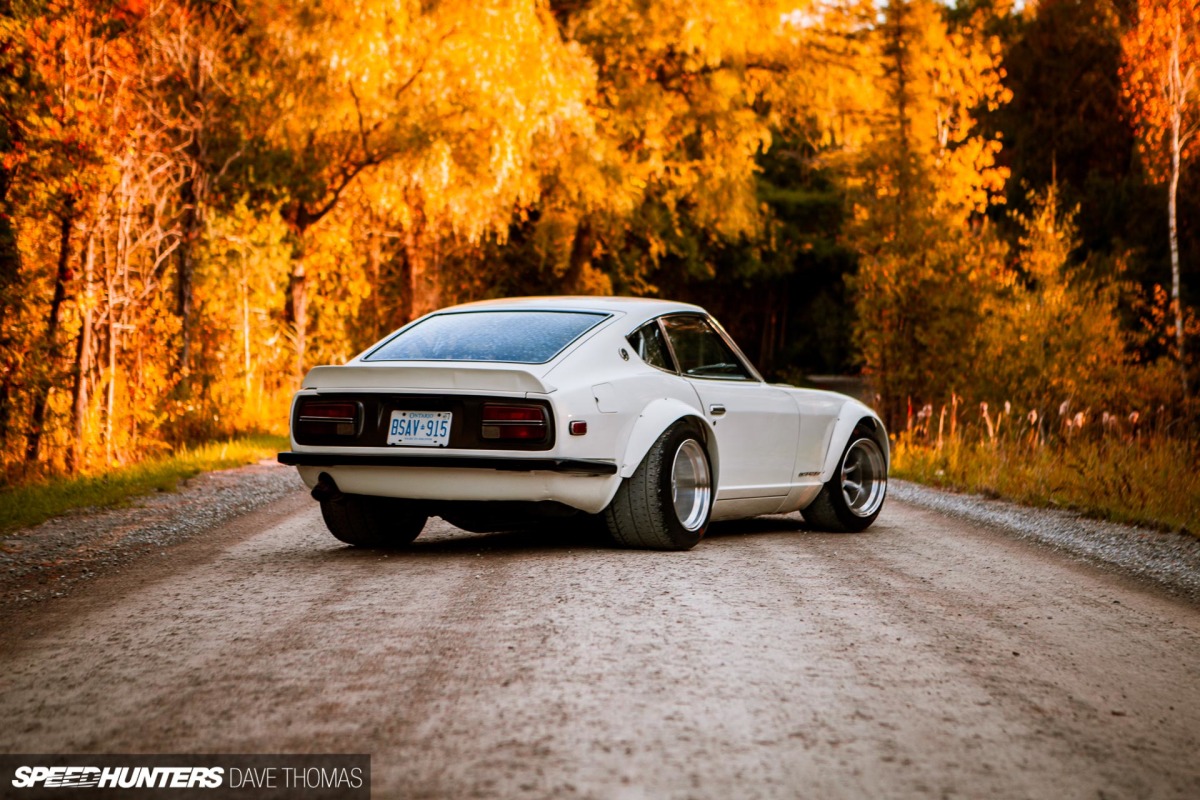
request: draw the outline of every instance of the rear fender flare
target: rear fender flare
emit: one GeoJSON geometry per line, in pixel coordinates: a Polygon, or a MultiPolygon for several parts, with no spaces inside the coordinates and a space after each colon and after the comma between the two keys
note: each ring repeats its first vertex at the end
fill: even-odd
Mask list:
{"type": "Polygon", "coordinates": [[[714,489],[718,484],[719,472],[719,455],[714,431],[708,421],[693,407],[677,399],[663,398],[652,402],[644,408],[635,423],[621,460],[619,474],[624,478],[631,477],[653,445],[671,425],[682,419],[690,419],[701,429],[713,474],[714,489]]]}
{"type": "Polygon", "coordinates": [[[828,482],[834,475],[843,452],[846,448],[856,427],[861,423],[871,431],[872,438],[880,445],[887,463],[890,468],[890,451],[887,434],[882,422],[870,409],[853,400],[845,405],[834,427],[820,479],[822,483],[828,482]]]}

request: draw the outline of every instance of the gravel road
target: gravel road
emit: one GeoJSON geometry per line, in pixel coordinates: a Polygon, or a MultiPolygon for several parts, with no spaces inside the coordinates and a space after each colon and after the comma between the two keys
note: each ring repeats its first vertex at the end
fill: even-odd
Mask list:
{"type": "Polygon", "coordinates": [[[297,495],[304,487],[294,470],[267,460],[241,468],[204,473],[182,482],[179,490],[136,498],[126,507],[99,511],[93,508],[79,509],[30,529],[19,531],[0,539],[0,611],[66,595],[82,581],[119,571],[143,557],[164,553],[165,549],[216,529],[280,498],[297,495]]]}
{"type": "MultiPolygon", "coordinates": [[[[1175,540],[1178,580],[1096,565],[1104,555],[1069,556],[1028,538],[1020,524],[935,506],[941,494],[899,484],[876,526],[860,535],[810,533],[795,516],[724,525],[688,554],[612,550],[573,532],[474,535],[434,520],[409,550],[386,553],[345,549],[324,531],[315,505],[281,477],[278,499],[263,499],[255,510],[130,550],[120,563],[62,584],[46,602],[14,600],[0,610],[0,752],[369,752],[376,798],[857,798],[861,797],[1128,798],[1200,796],[1200,614],[1188,587],[1190,546],[1175,540]]],[[[1069,519],[1052,517],[1043,525],[1068,540],[1069,519]]],[[[14,578],[9,589],[27,597],[21,586],[54,571],[14,578]]],[[[286,472],[263,466],[270,483],[286,472]]]]}

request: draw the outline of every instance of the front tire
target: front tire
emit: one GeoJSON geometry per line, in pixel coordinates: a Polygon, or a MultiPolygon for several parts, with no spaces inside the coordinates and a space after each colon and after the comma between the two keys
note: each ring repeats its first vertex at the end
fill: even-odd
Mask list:
{"type": "Polygon", "coordinates": [[[320,501],[322,515],[326,525],[335,538],[347,544],[367,548],[385,548],[402,546],[410,543],[419,535],[427,521],[427,516],[414,509],[411,502],[393,498],[346,494],[335,498],[320,501]]]}
{"type": "Polygon", "coordinates": [[[854,430],[831,479],[825,484],[817,498],[801,512],[805,520],[816,529],[833,532],[860,532],[870,526],[880,514],[886,494],[887,484],[887,460],[879,443],[862,427],[854,430]]]}
{"type": "Polygon", "coordinates": [[[701,540],[708,526],[713,500],[713,485],[710,461],[700,433],[694,423],[678,422],[667,430],[654,444],[632,476],[624,481],[604,514],[605,523],[611,537],[620,545],[631,548],[681,551],[691,549],[701,540]]]}

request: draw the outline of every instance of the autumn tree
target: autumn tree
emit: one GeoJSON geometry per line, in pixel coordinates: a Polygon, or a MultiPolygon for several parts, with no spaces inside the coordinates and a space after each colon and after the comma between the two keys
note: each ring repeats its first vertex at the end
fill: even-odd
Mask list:
{"type": "Polygon", "coordinates": [[[140,44],[139,77],[141,98],[147,115],[160,125],[181,176],[173,211],[180,238],[175,253],[174,281],[176,312],[180,321],[179,361],[182,381],[187,381],[192,365],[196,256],[202,244],[209,207],[219,188],[215,185],[244,152],[246,144],[239,139],[242,112],[238,102],[245,100],[237,85],[247,77],[246,70],[250,65],[248,23],[235,4],[226,0],[182,0],[157,6],[145,17],[140,44]]]}
{"type": "Polygon", "coordinates": [[[360,173],[389,159],[402,145],[395,123],[404,117],[400,105],[423,69],[422,56],[429,46],[427,26],[421,25],[417,3],[362,3],[331,6],[317,2],[302,2],[281,9],[271,3],[253,4],[247,13],[263,33],[255,66],[259,74],[273,75],[273,80],[250,82],[245,88],[251,113],[248,125],[255,152],[242,165],[242,182],[258,190],[260,205],[278,210],[292,234],[293,251],[286,293],[286,319],[291,329],[295,376],[302,375],[306,361],[309,321],[308,231],[333,210],[360,173]],[[364,87],[373,91],[364,104],[364,87]]]}
{"type": "MultiPolygon", "coordinates": [[[[605,291],[612,286],[640,293],[654,289],[648,278],[658,260],[671,252],[687,256],[690,240],[678,235],[691,221],[710,242],[755,233],[762,224],[761,208],[755,192],[756,155],[770,145],[770,124],[758,105],[769,87],[791,64],[783,18],[794,6],[773,0],[681,2],[645,2],[641,0],[595,0],[586,3],[552,3],[566,36],[581,45],[597,66],[597,86],[594,113],[601,143],[582,172],[588,183],[561,179],[543,196],[541,224],[558,243],[555,271],[566,291],[605,291]]],[[[693,268],[710,271],[713,265],[691,259],[693,268]]]]}
{"type": "Polygon", "coordinates": [[[49,288],[43,334],[30,342],[32,357],[26,363],[25,375],[30,387],[24,460],[31,465],[40,460],[53,387],[63,379],[64,331],[71,290],[75,285],[76,255],[84,250],[79,239],[94,223],[105,196],[104,163],[129,109],[129,72],[132,56],[130,31],[137,17],[120,3],[101,0],[83,3],[48,3],[41,14],[25,17],[21,33],[28,42],[32,77],[40,90],[33,93],[22,119],[25,179],[18,185],[28,222],[41,227],[52,221],[53,230],[41,230],[54,254],[52,276],[40,275],[33,286],[49,288]]]}
{"type": "Polygon", "coordinates": [[[1171,269],[1171,298],[1174,308],[1175,344],[1184,399],[1189,395],[1186,355],[1177,213],[1178,190],[1182,168],[1200,149],[1200,22],[1200,5],[1193,0],[1137,0],[1137,24],[1123,38],[1125,58],[1122,77],[1137,123],[1147,167],[1155,180],[1166,180],[1168,195],[1168,229],[1171,269]]]}
{"type": "Polygon", "coordinates": [[[22,25],[9,0],[0,1],[0,455],[4,451],[13,417],[13,405],[17,399],[16,374],[20,367],[18,349],[19,332],[16,323],[21,301],[22,273],[16,214],[17,204],[13,198],[14,185],[23,160],[23,120],[33,82],[28,46],[21,35],[22,25]]]}
{"type": "Polygon", "coordinates": [[[1134,339],[1121,325],[1122,295],[1131,289],[1117,278],[1097,274],[1075,258],[1080,244],[1075,219],[1079,210],[1062,206],[1056,185],[1041,192],[1031,192],[1026,204],[1031,210],[1011,212],[1020,233],[1012,268],[1005,271],[1002,289],[985,304],[981,337],[981,369],[975,371],[970,385],[977,398],[1012,401],[1023,415],[1035,410],[1042,418],[1065,404],[1074,410],[1148,408],[1151,399],[1137,373],[1134,339]]]}
{"type": "Polygon", "coordinates": [[[556,183],[573,184],[581,195],[595,190],[593,151],[603,147],[589,106],[595,91],[595,68],[576,44],[564,40],[553,16],[538,4],[516,2],[499,5],[496,16],[477,21],[465,6],[442,20],[457,32],[443,41],[429,66],[448,78],[449,87],[428,98],[429,84],[419,87],[426,114],[411,121],[422,135],[431,137],[431,146],[411,148],[378,172],[379,180],[365,184],[372,194],[386,200],[377,207],[401,210],[403,288],[409,289],[408,319],[442,305],[442,289],[452,285],[442,263],[447,252],[478,245],[486,235],[502,243],[515,216],[524,215],[556,183]],[[502,81],[505,91],[491,90],[502,81]]]}
{"type": "Polygon", "coordinates": [[[168,13],[171,6],[148,8],[141,4],[98,0],[85,3],[51,3],[26,6],[19,22],[24,40],[30,43],[27,64],[34,86],[19,119],[23,145],[21,173],[14,189],[25,223],[19,235],[26,292],[21,315],[42,317],[39,333],[27,321],[23,341],[8,352],[25,350],[16,377],[28,387],[12,414],[20,414],[25,430],[24,460],[31,466],[72,469],[129,457],[162,422],[160,406],[179,376],[178,361],[172,359],[178,329],[164,288],[172,283],[171,257],[179,243],[178,192],[186,171],[166,121],[152,112],[154,87],[161,74],[148,52],[155,14],[168,13]]]}
{"type": "Polygon", "coordinates": [[[233,205],[211,210],[206,220],[205,233],[195,254],[196,268],[193,279],[195,369],[189,394],[166,405],[171,409],[170,422],[182,440],[234,430],[258,430],[285,406],[292,390],[292,363],[282,316],[283,294],[290,269],[292,249],[288,228],[278,213],[265,212],[243,199],[233,205]]]}
{"type": "MultiPolygon", "coordinates": [[[[409,302],[421,297],[412,313],[424,312],[436,303],[437,278],[424,258],[439,235],[458,233],[471,237],[506,226],[514,209],[529,204],[539,188],[531,163],[538,143],[551,149],[571,140],[576,119],[585,117],[578,87],[588,82],[574,51],[564,45],[550,16],[531,0],[499,0],[483,5],[455,1],[427,8],[421,4],[366,1],[347,6],[299,3],[280,17],[272,4],[259,11],[266,38],[263,67],[279,78],[263,90],[254,126],[261,146],[246,167],[270,178],[266,189],[293,233],[294,246],[286,315],[292,330],[297,374],[305,367],[311,301],[325,300],[309,286],[322,279],[308,271],[313,228],[336,211],[351,192],[365,192],[402,236],[409,302]]],[[[328,284],[346,286],[331,274],[328,284]]]]}
{"type": "Polygon", "coordinates": [[[872,137],[862,149],[852,181],[853,222],[849,233],[861,259],[854,283],[859,322],[858,338],[866,371],[873,378],[887,422],[896,425],[907,402],[948,396],[973,362],[980,303],[993,288],[998,266],[995,245],[974,230],[981,215],[1002,191],[1006,172],[995,164],[1000,142],[978,133],[974,124],[975,108],[994,106],[1008,99],[999,79],[999,43],[981,33],[978,23],[953,30],[945,22],[942,9],[930,0],[889,2],[882,23],[873,31],[874,64],[869,63],[882,90],[871,121],[872,137]]]}

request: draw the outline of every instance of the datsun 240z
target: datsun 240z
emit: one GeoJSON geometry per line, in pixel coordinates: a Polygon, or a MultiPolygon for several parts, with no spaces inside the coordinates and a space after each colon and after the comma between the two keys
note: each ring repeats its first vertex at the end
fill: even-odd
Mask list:
{"type": "Polygon", "coordinates": [[[567,297],[513,299],[466,304],[431,313],[392,333],[344,365],[312,368],[292,402],[290,451],[279,454],[280,462],[298,467],[335,538],[352,545],[383,548],[412,542],[433,514],[469,531],[505,530],[546,519],[567,524],[582,514],[602,522],[616,543],[635,548],[686,550],[699,543],[711,521],[799,511],[814,529],[861,532],[878,517],[886,495],[889,454],[887,434],[879,417],[867,406],[842,394],[767,384],[720,325],[699,306],[650,299],[567,297]]]}

